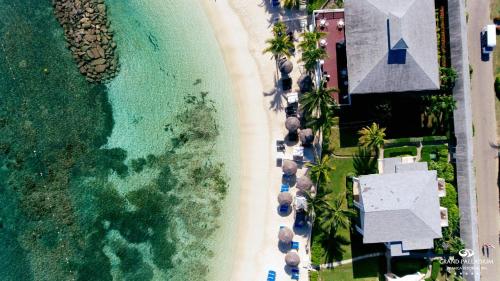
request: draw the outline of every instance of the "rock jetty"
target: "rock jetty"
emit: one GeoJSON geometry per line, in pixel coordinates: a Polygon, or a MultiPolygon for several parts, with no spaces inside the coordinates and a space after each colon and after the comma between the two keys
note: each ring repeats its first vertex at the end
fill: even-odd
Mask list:
{"type": "Polygon", "coordinates": [[[68,43],[68,47],[72,52],[73,56],[77,63],[80,73],[84,75],[89,82],[104,82],[114,77],[119,69],[118,57],[115,51],[116,44],[113,40],[113,32],[106,14],[106,6],[103,0],[53,0],[54,12],[65,32],[65,36],[68,43]]]}

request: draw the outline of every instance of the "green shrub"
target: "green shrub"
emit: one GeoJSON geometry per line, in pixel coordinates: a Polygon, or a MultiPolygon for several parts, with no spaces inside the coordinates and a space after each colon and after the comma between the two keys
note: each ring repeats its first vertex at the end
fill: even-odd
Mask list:
{"type": "Polygon", "coordinates": [[[417,154],[417,148],[414,146],[405,146],[401,147],[397,147],[384,149],[384,157],[391,157],[406,156],[410,155],[412,156],[416,156],[417,154]]]}
{"type": "Polygon", "coordinates": [[[438,177],[442,178],[447,182],[451,183],[454,182],[454,177],[455,179],[454,172],[454,167],[451,163],[440,161],[429,161],[429,170],[436,170],[437,172],[438,177]]]}
{"type": "Polygon", "coordinates": [[[430,277],[432,281],[436,280],[439,274],[441,266],[441,262],[440,264],[439,260],[434,260],[432,262],[432,266],[431,275],[430,277]]]}
{"type": "Polygon", "coordinates": [[[317,281],[319,276],[319,273],[316,271],[309,271],[309,280],[312,281],[317,281]]]}
{"type": "Polygon", "coordinates": [[[433,160],[437,160],[441,161],[442,160],[446,160],[447,162],[448,156],[448,149],[446,145],[427,145],[422,148],[421,153],[421,160],[424,161],[428,162],[433,160]],[[430,156],[434,154],[434,157],[430,156]]]}

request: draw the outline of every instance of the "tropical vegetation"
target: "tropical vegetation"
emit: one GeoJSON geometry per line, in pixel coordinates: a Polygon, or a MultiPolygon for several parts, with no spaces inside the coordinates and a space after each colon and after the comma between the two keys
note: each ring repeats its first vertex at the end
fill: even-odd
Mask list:
{"type": "Polygon", "coordinates": [[[284,0],[283,2],[283,6],[286,8],[290,9],[294,8],[298,8],[300,4],[300,1],[298,0],[284,0]]]}
{"type": "Polygon", "coordinates": [[[331,165],[329,155],[324,155],[321,160],[317,161],[318,163],[315,164],[311,163],[307,163],[306,166],[310,168],[308,172],[309,176],[313,182],[315,182],[318,189],[321,184],[330,182],[330,174],[335,170],[335,166],[331,165]]]}
{"type": "Polygon", "coordinates": [[[361,147],[373,150],[377,153],[379,149],[384,145],[385,139],[386,133],[385,135],[386,128],[380,128],[377,123],[372,123],[372,126],[367,126],[358,131],[359,136],[359,144],[361,147]]]}
{"type": "Polygon", "coordinates": [[[456,79],[457,79],[457,73],[455,69],[450,67],[451,68],[445,67],[441,67],[440,70],[440,76],[441,90],[445,91],[449,91],[450,90],[454,87],[456,79]]]}
{"type": "Polygon", "coordinates": [[[337,105],[331,94],[333,92],[337,90],[332,88],[327,89],[321,84],[309,93],[304,93],[300,98],[300,105],[306,116],[306,119],[312,119],[321,117],[322,115],[335,109],[336,109],[337,105]]]}
{"type": "Polygon", "coordinates": [[[340,228],[348,229],[350,225],[350,219],[356,214],[351,210],[344,207],[346,203],[345,197],[346,199],[345,193],[341,193],[336,195],[333,200],[327,201],[322,210],[322,219],[319,224],[322,229],[332,237],[337,233],[340,228]]]}
{"type": "Polygon", "coordinates": [[[274,59],[276,64],[276,70],[278,73],[278,63],[282,57],[288,57],[292,56],[291,51],[294,47],[294,43],[286,33],[286,26],[283,22],[279,22],[274,25],[273,30],[273,37],[267,40],[266,39],[267,47],[263,51],[263,53],[270,53],[274,59]]]}
{"type": "Polygon", "coordinates": [[[309,74],[313,74],[318,61],[319,60],[328,58],[327,57],[326,49],[318,47],[318,43],[320,39],[324,37],[326,34],[322,32],[314,31],[309,31],[311,32],[306,32],[302,34],[303,39],[299,46],[302,51],[302,56],[301,60],[304,64],[304,67],[309,74]]]}
{"type": "Polygon", "coordinates": [[[449,133],[452,127],[453,113],[456,108],[456,102],[452,95],[446,94],[441,94],[439,95],[432,95],[423,97],[425,105],[424,112],[424,116],[427,121],[427,126],[431,127],[434,133],[440,132],[443,133],[449,133]]]}

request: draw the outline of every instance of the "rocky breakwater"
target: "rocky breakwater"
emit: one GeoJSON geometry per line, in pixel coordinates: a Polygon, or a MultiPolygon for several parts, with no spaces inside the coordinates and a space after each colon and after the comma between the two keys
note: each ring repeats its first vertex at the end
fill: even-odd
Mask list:
{"type": "Polygon", "coordinates": [[[64,29],[68,47],[72,52],[73,56],[77,63],[80,73],[86,76],[88,82],[102,82],[110,79],[114,77],[119,69],[118,58],[115,50],[116,44],[113,40],[113,31],[107,18],[106,13],[106,6],[103,0],[53,0],[54,12],[58,20],[64,29]]]}

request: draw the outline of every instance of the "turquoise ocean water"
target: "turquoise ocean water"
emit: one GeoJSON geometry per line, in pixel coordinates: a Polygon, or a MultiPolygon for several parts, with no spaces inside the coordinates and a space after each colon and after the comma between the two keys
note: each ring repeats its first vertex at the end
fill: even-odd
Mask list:
{"type": "Polygon", "coordinates": [[[235,238],[236,201],[238,194],[238,132],[236,114],[230,83],[217,42],[198,0],[173,1],[169,0],[129,1],[107,0],[108,16],[114,29],[121,66],[120,74],[107,85],[90,85],[79,74],[69,52],[65,47],[62,29],[55,20],[48,0],[15,2],[0,0],[0,204],[5,207],[0,209],[0,274],[3,280],[227,280],[235,238]]]}

